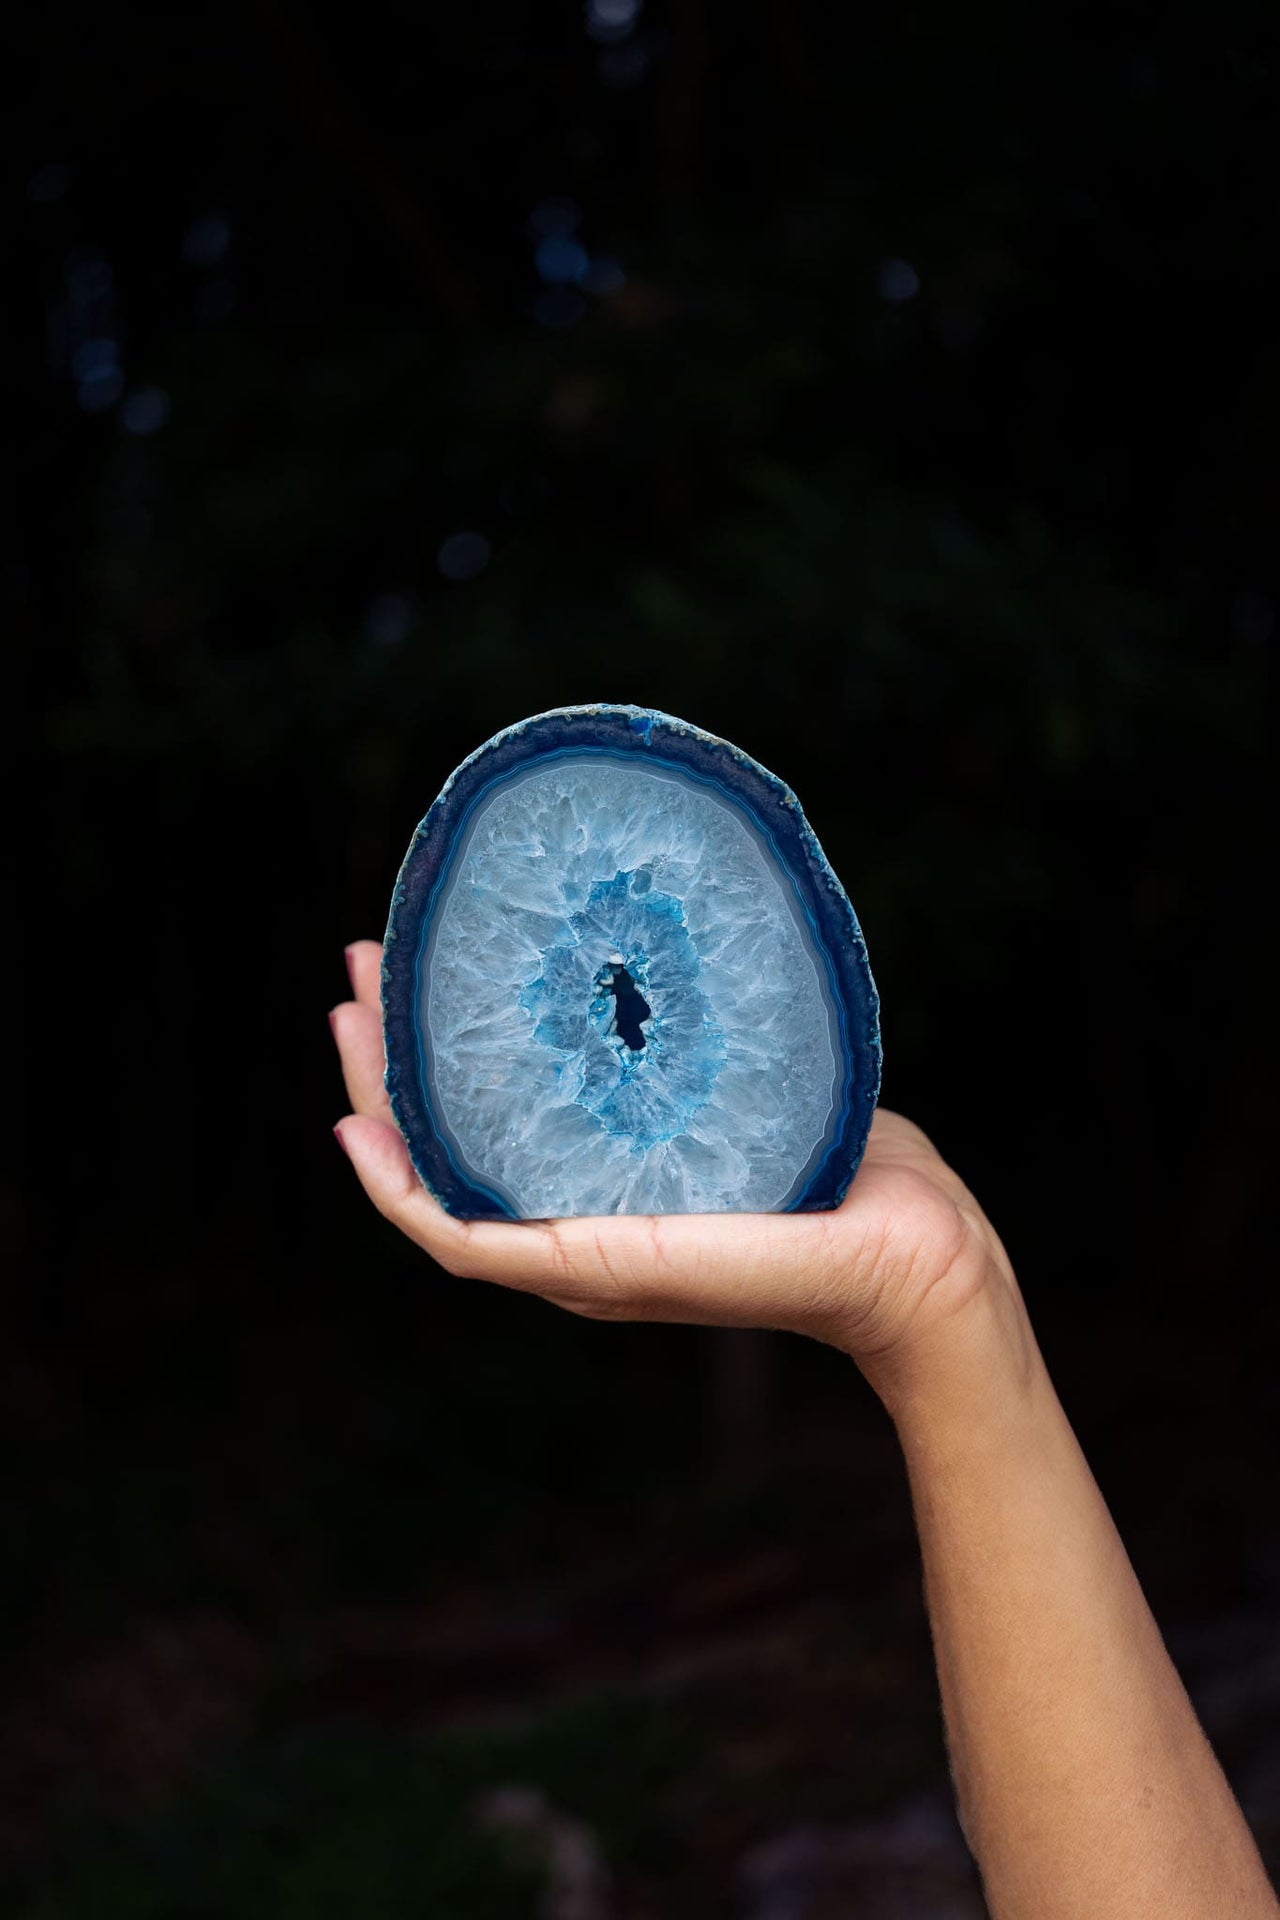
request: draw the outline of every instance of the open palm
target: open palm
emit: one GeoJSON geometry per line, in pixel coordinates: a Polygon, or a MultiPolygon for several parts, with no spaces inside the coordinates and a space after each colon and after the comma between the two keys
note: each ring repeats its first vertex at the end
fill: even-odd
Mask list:
{"type": "Polygon", "coordinates": [[[935,1332],[991,1284],[1013,1286],[999,1240],[968,1191],[918,1128],[899,1115],[878,1111],[860,1171],[839,1209],[809,1214],[628,1215],[544,1221],[467,1223],[451,1217],[421,1185],[391,1113],[383,1082],[384,1057],[379,1000],[381,948],[365,940],[347,950],[354,999],[336,1007],[331,1018],[353,1111],[336,1129],[369,1197],[382,1213],[451,1273],[539,1295],[575,1313],[599,1319],[676,1321],[792,1330],[823,1339],[853,1354],[868,1372],[935,1332]]]}

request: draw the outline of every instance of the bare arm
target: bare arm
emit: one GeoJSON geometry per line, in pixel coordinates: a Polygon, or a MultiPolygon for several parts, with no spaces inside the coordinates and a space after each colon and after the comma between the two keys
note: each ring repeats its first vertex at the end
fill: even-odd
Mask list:
{"type": "Polygon", "coordinates": [[[1279,1911],[1248,1829],[1171,1664],[1117,1532],[1051,1386],[1003,1246],[971,1195],[919,1130],[895,1114],[878,1114],[863,1167],[839,1210],[813,1215],[642,1217],[468,1225],[448,1217],[417,1182],[383,1094],[377,946],[365,942],[348,951],[355,997],[332,1016],[353,1111],[337,1132],[378,1209],[452,1273],[533,1293],[589,1318],[669,1320],[795,1330],[837,1345],[857,1362],[895,1421],[911,1479],[944,1709],[961,1812],[995,1920],[1273,1920],[1279,1911]]]}
{"type": "Polygon", "coordinates": [[[982,1871],[993,1920],[1262,1920],[1279,1911],[1250,1835],[1161,1639],[1116,1529],[1060,1404],[1024,1320],[1012,1344],[1005,1328],[979,1326],[961,1365],[888,1393],[908,1466],[923,1556],[927,1598],[960,1815],[982,1871]]]}

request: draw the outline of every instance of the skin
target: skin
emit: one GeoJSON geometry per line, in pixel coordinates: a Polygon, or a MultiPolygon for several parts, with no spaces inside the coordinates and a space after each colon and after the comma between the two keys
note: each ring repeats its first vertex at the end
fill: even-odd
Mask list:
{"type": "Polygon", "coordinates": [[[335,1131],[371,1201],[391,1221],[452,1274],[532,1293],[584,1317],[783,1329],[819,1338],[852,1357],[893,1419],[908,1467],[959,1813],[981,1871],[993,1920],[1273,1920],[1280,1913],[1251,1836],[1167,1653],[1116,1530],[1051,1384],[1006,1253],[975,1199],[918,1128],[896,1114],[878,1112],[860,1172],[839,1210],[813,1215],[630,1216],[545,1222],[463,1223],[450,1217],[419,1184],[387,1104],[379,1000],[380,947],[363,941],[346,950],[354,997],[330,1015],[352,1109],[335,1131]]]}

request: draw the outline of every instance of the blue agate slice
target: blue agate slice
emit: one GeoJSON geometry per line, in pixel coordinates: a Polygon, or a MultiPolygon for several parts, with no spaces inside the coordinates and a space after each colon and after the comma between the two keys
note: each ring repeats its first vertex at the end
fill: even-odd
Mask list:
{"type": "Polygon", "coordinates": [[[737,748],[676,718],[632,706],[555,709],[507,729],[467,758],[417,829],[398,879],[386,935],[383,988],[388,1093],[420,1178],[451,1212],[463,1218],[826,1209],[839,1203],[862,1156],[880,1082],[878,1003],[855,913],[788,787],[737,748]]]}

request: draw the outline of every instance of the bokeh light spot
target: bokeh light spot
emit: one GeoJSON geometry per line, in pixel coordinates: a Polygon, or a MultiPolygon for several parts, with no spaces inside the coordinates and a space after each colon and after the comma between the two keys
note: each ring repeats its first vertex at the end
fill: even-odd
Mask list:
{"type": "Polygon", "coordinates": [[[367,607],[362,624],[362,636],[369,645],[380,648],[389,648],[403,644],[418,622],[418,606],[410,597],[398,592],[390,592],[378,596],[367,607]]]}
{"type": "Polygon", "coordinates": [[[904,303],[915,297],[920,289],[920,278],[915,268],[905,259],[898,257],[890,257],[880,261],[876,275],[876,290],[881,298],[892,304],[904,303]]]}
{"type": "Polygon", "coordinates": [[[588,270],[590,263],[588,254],[580,242],[569,234],[555,234],[543,239],[535,251],[535,266],[542,280],[554,285],[564,284],[579,278],[588,270]]]}
{"type": "Polygon", "coordinates": [[[138,437],[147,437],[159,431],[167,423],[170,412],[170,402],[168,394],[162,388],[151,386],[135,389],[125,400],[121,410],[121,424],[127,432],[138,437]]]}
{"type": "Polygon", "coordinates": [[[608,43],[623,39],[632,32],[642,10],[642,0],[586,0],[584,19],[587,33],[598,42],[608,43]]]}
{"type": "Polygon", "coordinates": [[[72,360],[72,371],[77,380],[86,381],[118,370],[119,354],[118,344],[114,338],[103,336],[86,339],[76,348],[72,360]]]}
{"type": "Polygon", "coordinates": [[[116,367],[106,367],[93,372],[78,382],[77,399],[82,409],[87,412],[96,413],[107,411],[115,405],[123,392],[124,384],[123,376],[116,367]]]}
{"type": "Polygon", "coordinates": [[[206,269],[218,265],[224,258],[230,246],[231,233],[229,223],[221,215],[207,214],[194,220],[187,229],[182,244],[182,257],[189,265],[206,269]]]}
{"type": "Polygon", "coordinates": [[[467,581],[479,575],[488,563],[491,556],[490,542],[482,535],[472,530],[459,530],[446,538],[439,548],[437,562],[440,573],[447,579],[457,582],[467,581]]]}

